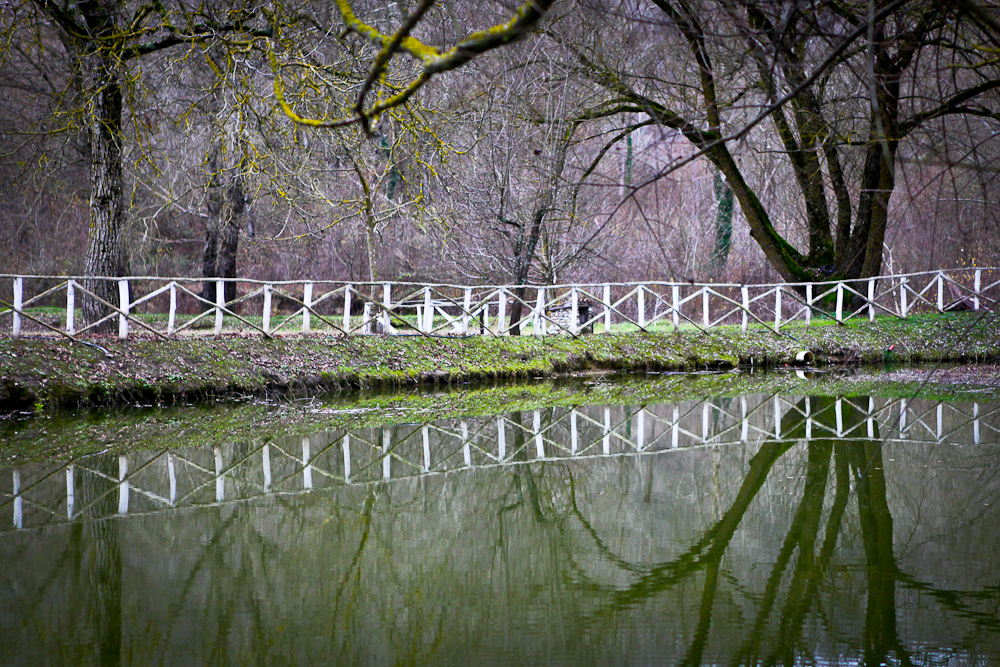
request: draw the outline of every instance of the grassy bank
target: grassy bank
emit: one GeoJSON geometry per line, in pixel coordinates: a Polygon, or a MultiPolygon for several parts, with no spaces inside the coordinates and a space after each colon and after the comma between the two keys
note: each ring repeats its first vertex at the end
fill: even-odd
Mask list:
{"type": "Polygon", "coordinates": [[[134,338],[124,342],[110,337],[88,339],[89,346],[52,338],[0,339],[0,410],[40,411],[63,407],[187,402],[211,398],[313,393],[348,388],[380,388],[424,384],[448,384],[493,379],[542,378],[560,374],[593,371],[657,371],[723,369],[743,365],[769,367],[796,364],[796,354],[808,350],[816,365],[937,361],[989,361],[1000,359],[1000,316],[958,313],[917,316],[904,320],[853,321],[842,327],[828,322],[786,327],[780,336],[759,328],[742,334],[737,328],[722,327],[703,333],[691,330],[652,334],[621,334],[543,338],[526,337],[449,339],[418,337],[352,337],[316,336],[267,339],[239,336],[169,340],[134,338]]]}

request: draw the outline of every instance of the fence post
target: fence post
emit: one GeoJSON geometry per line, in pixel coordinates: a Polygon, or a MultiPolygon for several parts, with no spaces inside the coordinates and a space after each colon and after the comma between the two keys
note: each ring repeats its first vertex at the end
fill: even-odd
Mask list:
{"type": "Polygon", "coordinates": [[[392,307],[391,296],[391,283],[383,283],[383,309],[379,316],[379,318],[382,323],[382,333],[386,335],[390,334],[391,319],[390,315],[390,311],[392,307]]]}
{"type": "Polygon", "coordinates": [[[506,291],[504,287],[500,287],[498,301],[497,327],[499,336],[507,335],[508,331],[506,316],[506,291]]]}
{"type": "Polygon", "coordinates": [[[534,315],[534,335],[539,336],[543,336],[545,333],[546,323],[543,316],[545,303],[545,287],[540,287],[537,291],[537,303],[534,315]]]}
{"type": "Polygon", "coordinates": [[[943,275],[940,271],[936,277],[937,283],[937,308],[940,314],[944,312],[944,286],[943,275]]]}
{"type": "Polygon", "coordinates": [[[119,308],[121,312],[119,314],[119,330],[118,337],[123,340],[127,338],[128,334],[128,320],[127,316],[130,307],[129,284],[127,279],[122,279],[118,281],[119,295],[119,308]]]}
{"type": "Polygon", "coordinates": [[[975,273],[974,282],[974,295],[973,302],[975,311],[979,311],[980,305],[981,279],[981,269],[976,269],[975,273]]]}
{"type": "Polygon", "coordinates": [[[365,301],[364,306],[362,320],[362,335],[372,335],[371,309],[372,305],[370,301],[365,301]]]}
{"type": "Polygon", "coordinates": [[[303,315],[302,332],[307,334],[310,330],[311,324],[311,313],[310,309],[312,305],[313,283],[305,283],[303,289],[303,315]]]}
{"type": "Polygon", "coordinates": [[[645,289],[643,285],[639,285],[637,289],[637,317],[638,323],[641,328],[645,328],[646,323],[645,314],[645,297],[644,295],[645,289]]]}
{"type": "Polygon", "coordinates": [[[577,335],[579,328],[578,292],[575,286],[571,288],[570,328],[569,326],[571,335],[577,335]]]}
{"type": "Polygon", "coordinates": [[[263,299],[262,322],[262,328],[265,334],[270,334],[270,324],[272,303],[271,286],[266,284],[263,288],[263,299]]]}
{"type": "Polygon", "coordinates": [[[177,304],[177,286],[175,281],[171,281],[169,290],[170,298],[168,320],[167,334],[171,335],[175,332],[177,304]]]}
{"type": "Polygon", "coordinates": [[[605,284],[603,287],[603,299],[605,308],[604,311],[604,317],[605,333],[610,333],[612,320],[611,309],[611,289],[610,284],[605,284]]]}
{"type": "Polygon", "coordinates": [[[427,334],[431,333],[433,326],[433,308],[430,289],[429,285],[423,288],[423,305],[418,311],[418,316],[417,327],[420,332],[427,334]]]}
{"type": "Polygon", "coordinates": [[[461,323],[461,335],[468,335],[469,326],[471,317],[470,313],[472,301],[472,291],[470,287],[466,287],[464,293],[461,323]]]}
{"type": "Polygon", "coordinates": [[[813,283],[806,284],[806,298],[805,321],[807,326],[811,325],[813,297],[813,283]]]}
{"type": "Polygon", "coordinates": [[[216,280],[216,297],[215,320],[215,326],[214,333],[216,336],[221,335],[224,315],[222,309],[225,304],[225,282],[222,280],[216,280]]]}
{"type": "Polygon", "coordinates": [[[17,276],[13,283],[13,303],[12,326],[12,334],[14,338],[20,337],[21,333],[22,319],[20,314],[23,304],[23,278],[17,276]]]}
{"type": "Polygon", "coordinates": [[[775,331],[778,332],[780,328],[781,318],[781,310],[782,306],[781,299],[782,289],[780,285],[775,286],[775,331]]]}
{"type": "Polygon", "coordinates": [[[868,313],[870,322],[874,322],[875,316],[875,309],[874,305],[875,293],[875,282],[874,278],[870,278],[868,282],[868,313]]]}
{"type": "Polygon", "coordinates": [[[900,293],[900,317],[905,319],[907,311],[907,301],[906,292],[907,278],[903,275],[900,279],[899,295],[900,293]]]}
{"type": "Polygon", "coordinates": [[[742,325],[741,330],[745,333],[748,327],[750,302],[749,301],[749,291],[747,286],[741,286],[742,308],[742,325]]]}
{"type": "Polygon", "coordinates": [[[837,323],[843,324],[843,283],[838,281],[837,288],[836,319],[837,323]]]}
{"type": "Polygon", "coordinates": [[[709,289],[707,286],[703,286],[702,290],[703,302],[703,324],[705,328],[708,328],[710,324],[709,307],[709,299],[710,301],[709,289]]]}
{"type": "Polygon", "coordinates": [[[350,283],[346,283],[345,286],[344,307],[343,320],[343,329],[345,333],[350,333],[351,329],[351,312],[352,308],[351,297],[352,287],[350,283]]]}
{"type": "Polygon", "coordinates": [[[673,312],[672,317],[675,331],[679,330],[680,316],[680,290],[679,285],[672,285],[672,306],[673,312]]]}
{"type": "Polygon", "coordinates": [[[67,283],[67,299],[66,322],[66,331],[72,336],[75,332],[75,281],[71,279],[67,283]]]}

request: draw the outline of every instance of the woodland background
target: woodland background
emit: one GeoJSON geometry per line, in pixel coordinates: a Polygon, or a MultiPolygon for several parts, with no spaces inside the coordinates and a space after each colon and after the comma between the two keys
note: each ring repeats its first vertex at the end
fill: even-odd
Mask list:
{"type": "Polygon", "coordinates": [[[447,1],[136,2],[16,0],[0,7],[0,272],[51,275],[141,275],[521,284],[655,280],[774,282],[1000,264],[1000,8],[987,0],[941,2],[820,0],[567,0],[557,2],[447,1]],[[405,104],[378,106],[416,81],[405,104]],[[447,66],[434,57],[447,53],[469,56],[447,66]],[[488,49],[470,46],[491,34],[501,35],[488,49]]]}

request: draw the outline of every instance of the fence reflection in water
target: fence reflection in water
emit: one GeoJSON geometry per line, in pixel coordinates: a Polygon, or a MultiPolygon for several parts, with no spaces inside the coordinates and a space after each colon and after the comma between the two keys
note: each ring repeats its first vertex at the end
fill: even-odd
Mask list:
{"type": "Polygon", "coordinates": [[[397,424],[359,430],[319,432],[293,441],[276,434],[256,442],[240,442],[224,446],[179,448],[174,450],[83,457],[64,464],[20,466],[0,474],[0,513],[11,517],[0,526],[2,532],[61,522],[168,511],[176,508],[237,502],[268,494],[294,494],[331,486],[360,485],[422,475],[434,475],[470,469],[574,458],[649,455],[671,450],[782,440],[836,439],[859,442],[895,442],[972,445],[1000,443],[1000,405],[905,399],[751,395],[733,398],[627,406],[580,406],[438,422],[397,424]],[[88,488],[85,500],[77,489],[88,488]]]}

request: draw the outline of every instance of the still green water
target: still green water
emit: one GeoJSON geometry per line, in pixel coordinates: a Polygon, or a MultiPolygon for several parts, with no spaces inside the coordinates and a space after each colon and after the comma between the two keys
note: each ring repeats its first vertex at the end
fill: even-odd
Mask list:
{"type": "Polygon", "coordinates": [[[855,664],[1000,665],[1000,403],[786,395],[751,395],[703,401],[550,408],[485,417],[318,432],[290,439],[277,430],[225,445],[202,446],[179,437],[174,448],[120,455],[98,454],[59,464],[18,466],[0,471],[0,665],[628,665],[855,664]]]}

